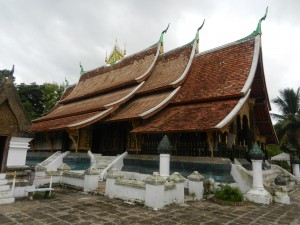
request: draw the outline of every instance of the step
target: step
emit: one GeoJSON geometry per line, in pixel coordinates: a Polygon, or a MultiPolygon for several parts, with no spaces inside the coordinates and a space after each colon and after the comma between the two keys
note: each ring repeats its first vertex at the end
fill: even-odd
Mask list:
{"type": "Polygon", "coordinates": [[[4,179],[0,180],[0,186],[5,185],[6,185],[8,181],[6,180],[8,179],[4,179]]]}
{"type": "Polygon", "coordinates": [[[0,199],[0,205],[5,204],[10,204],[14,202],[15,200],[15,198],[9,197],[11,198],[6,198],[0,199]]]}
{"type": "Polygon", "coordinates": [[[7,191],[11,190],[10,189],[10,185],[3,185],[1,186],[0,187],[0,192],[7,191]]]}
{"type": "Polygon", "coordinates": [[[11,198],[12,196],[13,198],[12,193],[11,191],[3,191],[1,192],[0,193],[0,199],[7,198],[11,198]]]}

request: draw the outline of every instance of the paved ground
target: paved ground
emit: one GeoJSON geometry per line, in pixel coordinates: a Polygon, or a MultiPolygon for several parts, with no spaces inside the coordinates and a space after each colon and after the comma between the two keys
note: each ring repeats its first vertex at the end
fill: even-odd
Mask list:
{"type": "Polygon", "coordinates": [[[145,225],[150,224],[170,224],[174,225],[179,224],[200,224],[207,225],[230,224],[242,225],[243,224],[256,224],[263,225],[276,224],[283,225],[287,224],[294,225],[300,224],[300,185],[296,190],[291,195],[292,204],[288,205],[274,204],[268,206],[249,203],[239,206],[222,206],[212,202],[203,200],[202,201],[188,202],[183,205],[171,205],[162,210],[157,211],[141,206],[128,204],[120,200],[113,200],[100,195],[88,195],[78,191],[63,189],[56,189],[56,199],[45,199],[29,201],[25,199],[17,200],[14,204],[8,205],[0,205],[0,225],[17,224],[39,225],[46,224],[51,224],[55,225],[72,224],[84,225],[93,224],[124,224],[136,225],[141,224],[145,225]]]}

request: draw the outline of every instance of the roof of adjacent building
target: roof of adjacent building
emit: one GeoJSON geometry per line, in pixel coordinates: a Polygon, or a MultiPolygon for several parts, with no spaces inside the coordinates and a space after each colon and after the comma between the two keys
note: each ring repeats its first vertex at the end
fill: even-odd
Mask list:
{"type": "Polygon", "coordinates": [[[111,122],[137,119],[141,119],[141,125],[135,128],[132,132],[143,133],[156,133],[202,131],[217,130],[229,125],[238,114],[240,109],[246,104],[249,98],[259,99],[254,108],[254,112],[261,123],[258,127],[264,135],[269,135],[268,142],[276,142],[276,138],[269,114],[270,106],[264,77],[260,33],[248,37],[205,52],[197,53],[198,38],[183,46],[167,52],[160,54],[161,41],[145,50],[129,56],[110,66],[105,66],[83,73],[75,87],[68,88],[61,100],[50,113],[35,121],[32,127],[33,132],[39,132],[62,129],[76,129],[90,124],[96,121],[111,122]]]}
{"type": "Polygon", "coordinates": [[[31,124],[28,116],[23,108],[22,104],[13,81],[13,77],[11,76],[0,81],[0,125],[1,123],[0,130],[0,136],[31,136],[30,132],[30,128],[31,124]]]}

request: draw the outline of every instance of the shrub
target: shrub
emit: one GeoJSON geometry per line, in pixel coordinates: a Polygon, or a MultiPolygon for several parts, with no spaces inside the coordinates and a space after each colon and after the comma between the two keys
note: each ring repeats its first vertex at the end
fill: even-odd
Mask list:
{"type": "Polygon", "coordinates": [[[215,193],[215,198],[219,200],[234,202],[239,202],[243,201],[243,195],[238,188],[232,187],[228,185],[220,185],[220,189],[216,190],[215,193]]]}

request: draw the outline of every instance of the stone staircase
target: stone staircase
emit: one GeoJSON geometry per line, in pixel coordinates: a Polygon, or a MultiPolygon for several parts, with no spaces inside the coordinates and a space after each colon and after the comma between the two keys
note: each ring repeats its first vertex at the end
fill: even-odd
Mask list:
{"type": "Polygon", "coordinates": [[[0,205],[5,204],[9,204],[14,202],[15,200],[14,196],[13,198],[13,193],[10,189],[10,185],[8,184],[8,180],[6,178],[6,174],[0,174],[0,205]]]}
{"type": "Polygon", "coordinates": [[[57,151],[42,162],[37,164],[36,166],[36,170],[40,170],[39,171],[43,170],[47,170],[47,171],[51,170],[55,170],[60,166],[63,164],[63,158],[71,152],[67,151],[62,153],[61,151],[57,151]]]}
{"type": "Polygon", "coordinates": [[[263,176],[264,186],[268,192],[269,192],[273,195],[277,187],[279,186],[275,185],[275,178],[280,175],[283,179],[284,178],[287,183],[286,187],[285,187],[288,192],[292,191],[297,181],[297,180],[294,179],[293,175],[289,173],[286,171],[281,170],[277,168],[271,168],[273,169],[266,170],[263,172],[263,176]]]}
{"type": "Polygon", "coordinates": [[[100,171],[100,173],[111,163],[118,157],[116,156],[103,156],[100,154],[93,154],[96,161],[94,164],[94,167],[100,171]]]}
{"type": "Polygon", "coordinates": [[[40,163],[40,165],[46,167],[48,165],[62,154],[60,151],[58,151],[56,152],[49,157],[47,159],[40,163]]]}

